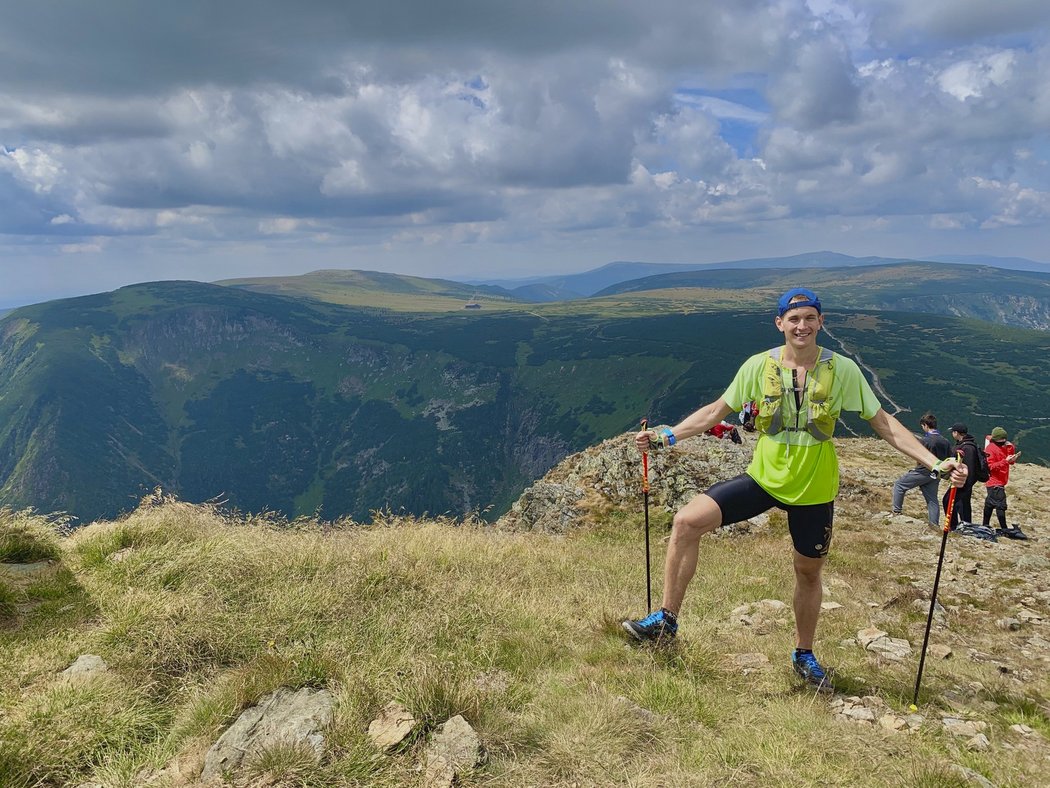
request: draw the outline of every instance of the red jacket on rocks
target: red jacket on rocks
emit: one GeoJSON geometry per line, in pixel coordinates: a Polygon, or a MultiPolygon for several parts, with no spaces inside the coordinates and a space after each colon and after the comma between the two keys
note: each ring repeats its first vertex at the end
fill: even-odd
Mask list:
{"type": "Polygon", "coordinates": [[[1000,486],[1004,487],[1008,484],[1010,469],[1012,464],[1008,459],[1015,454],[1015,446],[1007,440],[1000,444],[991,440],[991,436],[986,436],[985,450],[989,466],[989,479],[986,483],[986,487],[1000,486]]]}

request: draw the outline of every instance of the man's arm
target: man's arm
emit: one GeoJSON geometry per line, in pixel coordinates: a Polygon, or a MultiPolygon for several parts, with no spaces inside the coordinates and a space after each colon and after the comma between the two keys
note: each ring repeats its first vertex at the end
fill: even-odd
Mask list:
{"type": "MultiPolygon", "coordinates": [[[[671,428],[676,440],[681,440],[703,433],[721,422],[733,409],[720,397],[719,399],[702,407],[671,428]]],[[[650,436],[655,433],[651,429],[637,433],[636,438],[636,443],[641,451],[648,451],[650,436]]]]}
{"type": "MultiPolygon", "coordinates": [[[[868,422],[878,435],[896,449],[925,467],[932,469],[939,461],[937,457],[919,442],[916,437],[894,417],[881,408],[868,422]]],[[[966,482],[966,466],[951,458],[944,461],[943,468],[952,468],[952,485],[961,486],[966,482]]]]}

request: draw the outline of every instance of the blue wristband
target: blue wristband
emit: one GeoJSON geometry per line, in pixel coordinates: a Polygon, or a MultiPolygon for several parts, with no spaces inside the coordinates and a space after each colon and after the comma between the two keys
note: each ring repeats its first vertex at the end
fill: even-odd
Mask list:
{"type": "Polygon", "coordinates": [[[665,440],[667,446],[673,446],[677,441],[675,436],[670,428],[666,428],[661,431],[661,434],[665,440]]]}

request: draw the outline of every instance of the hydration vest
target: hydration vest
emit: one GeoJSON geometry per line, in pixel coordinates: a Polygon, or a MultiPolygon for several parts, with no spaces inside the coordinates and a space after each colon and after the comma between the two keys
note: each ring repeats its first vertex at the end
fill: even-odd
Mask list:
{"type": "Polygon", "coordinates": [[[793,378],[785,385],[784,376],[791,371],[781,365],[780,361],[783,348],[777,347],[769,351],[762,375],[762,398],[755,424],[756,428],[764,434],[773,435],[783,432],[806,432],[818,441],[827,441],[832,437],[838,414],[832,412],[830,399],[834,380],[834,353],[821,347],[819,358],[813,370],[807,372],[804,390],[798,390],[802,395],[801,401],[806,410],[805,414],[800,413],[795,398],[796,389],[792,386],[793,378]]]}

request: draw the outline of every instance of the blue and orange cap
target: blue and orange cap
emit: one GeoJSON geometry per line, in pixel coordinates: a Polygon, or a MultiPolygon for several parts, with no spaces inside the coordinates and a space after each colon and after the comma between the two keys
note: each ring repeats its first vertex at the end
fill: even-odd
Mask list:
{"type": "Polygon", "coordinates": [[[814,292],[805,288],[794,288],[786,292],[778,298],[777,311],[777,316],[781,317],[788,311],[792,309],[804,307],[812,307],[816,309],[818,313],[822,314],[821,302],[814,292]],[[805,300],[798,300],[793,302],[791,300],[799,296],[803,296],[805,300]]]}

